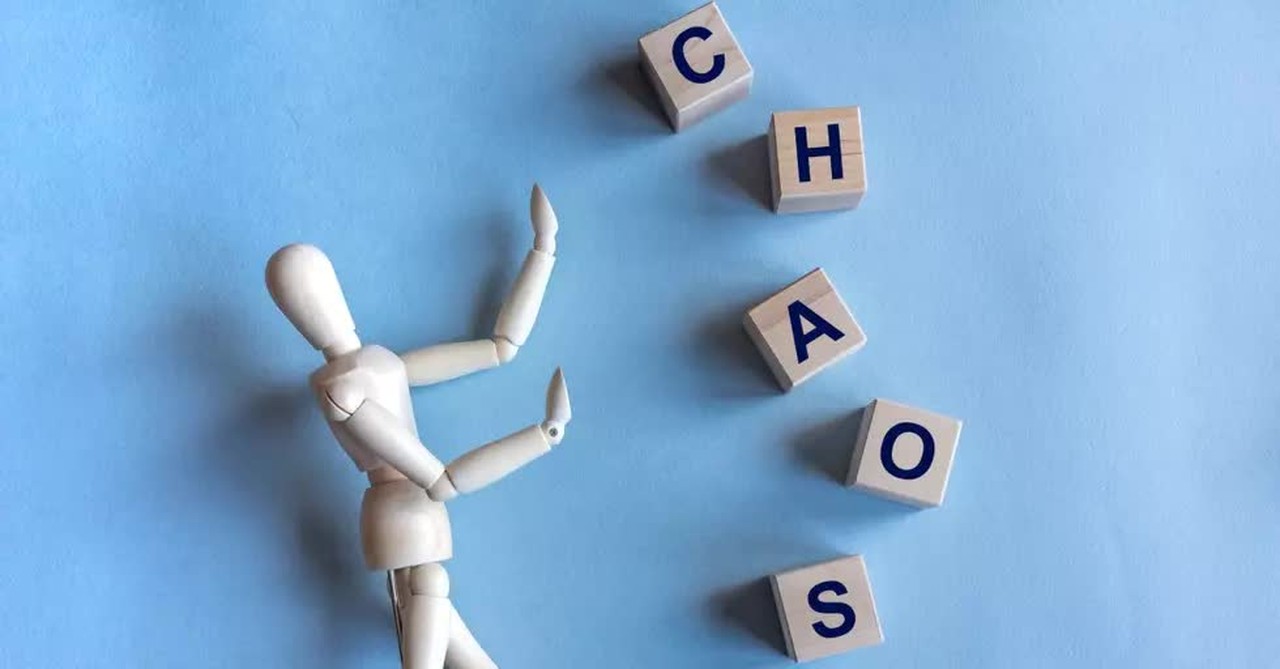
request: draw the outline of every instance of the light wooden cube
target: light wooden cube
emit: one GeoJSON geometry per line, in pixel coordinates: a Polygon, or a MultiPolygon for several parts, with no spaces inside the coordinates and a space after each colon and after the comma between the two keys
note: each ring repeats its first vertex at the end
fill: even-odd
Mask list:
{"type": "Polygon", "coordinates": [[[748,311],[744,319],[744,327],[761,352],[783,390],[788,391],[849,354],[861,348],[866,342],[865,334],[823,270],[818,268],[786,287],[776,294],[748,311]]]}
{"type": "Polygon", "coordinates": [[[788,653],[798,663],[830,656],[881,643],[883,636],[864,562],[861,556],[851,556],[774,575],[770,578],[788,653]]]}
{"type": "Polygon", "coordinates": [[[751,89],[753,71],[716,4],[712,2],[689,13],[669,24],[640,38],[639,49],[644,68],[656,89],[664,109],[673,127],[677,132],[747,97],[751,89]]]}
{"type": "Polygon", "coordinates": [[[921,507],[934,507],[942,505],[963,422],[956,419],[877,398],[864,411],[846,485],[901,502],[921,507]]]}
{"type": "Polygon", "coordinates": [[[799,111],[775,112],[772,116],[768,132],[771,179],[774,210],[780,214],[856,208],[867,189],[860,111],[856,106],[848,107],[799,111]]]}

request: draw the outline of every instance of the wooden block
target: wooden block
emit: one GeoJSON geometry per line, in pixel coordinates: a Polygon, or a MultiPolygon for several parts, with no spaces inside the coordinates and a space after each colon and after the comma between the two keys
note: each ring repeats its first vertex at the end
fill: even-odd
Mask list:
{"type": "Polygon", "coordinates": [[[677,132],[747,97],[751,89],[753,71],[716,4],[712,2],[689,13],[669,24],[640,38],[639,49],[644,68],[657,91],[663,107],[673,127],[677,132]]]}
{"type": "Polygon", "coordinates": [[[841,358],[861,348],[866,342],[866,337],[851,312],[822,269],[817,268],[749,311],[744,318],[744,327],[761,352],[783,390],[788,391],[834,363],[841,358]]]}
{"type": "Polygon", "coordinates": [[[881,643],[883,636],[864,562],[861,556],[851,556],[774,575],[770,578],[788,654],[799,663],[830,656],[881,643]]]}
{"type": "Polygon", "coordinates": [[[856,208],[867,189],[860,110],[855,106],[848,107],[799,111],[776,112],[772,115],[768,136],[773,203],[776,213],[793,213],[856,208]]]}
{"type": "Polygon", "coordinates": [[[921,507],[934,507],[942,505],[963,422],[956,419],[877,398],[864,411],[846,485],[901,502],[921,507]]]}

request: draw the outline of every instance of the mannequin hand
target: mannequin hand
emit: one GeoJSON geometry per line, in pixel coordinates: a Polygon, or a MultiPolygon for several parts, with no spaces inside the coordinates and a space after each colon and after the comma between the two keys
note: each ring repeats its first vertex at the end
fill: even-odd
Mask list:
{"type": "Polygon", "coordinates": [[[541,429],[553,446],[560,443],[564,436],[566,428],[572,417],[570,401],[562,370],[558,367],[548,386],[546,408],[546,419],[541,425],[541,429]]]}

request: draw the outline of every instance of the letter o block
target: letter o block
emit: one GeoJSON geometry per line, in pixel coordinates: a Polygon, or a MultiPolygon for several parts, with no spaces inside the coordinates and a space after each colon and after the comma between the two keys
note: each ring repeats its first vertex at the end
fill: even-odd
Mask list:
{"type": "Polygon", "coordinates": [[[774,210],[778,213],[795,213],[856,208],[867,189],[860,111],[857,106],[851,107],[773,113],[768,131],[769,159],[774,210]]]}
{"type": "Polygon", "coordinates": [[[842,299],[823,270],[819,267],[747,312],[744,322],[745,329],[762,354],[782,389],[788,391],[865,345],[866,337],[849,308],[842,299]]]}
{"type": "Polygon", "coordinates": [[[883,636],[864,562],[861,556],[851,556],[774,575],[770,579],[788,654],[799,663],[882,643],[883,636]]]}
{"type": "Polygon", "coordinates": [[[877,398],[864,411],[846,485],[897,501],[920,507],[935,507],[942,504],[962,426],[960,420],[877,398]]]}
{"type": "Polygon", "coordinates": [[[752,83],[753,71],[716,4],[712,2],[689,13],[669,24],[640,38],[639,49],[642,63],[659,96],[662,105],[673,127],[677,132],[747,97],[752,83]]]}

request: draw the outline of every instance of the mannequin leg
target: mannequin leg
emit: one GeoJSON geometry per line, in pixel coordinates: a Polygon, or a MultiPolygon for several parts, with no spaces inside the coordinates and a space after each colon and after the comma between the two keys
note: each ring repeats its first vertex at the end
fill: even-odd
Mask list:
{"type": "Polygon", "coordinates": [[[450,604],[451,619],[452,623],[448,645],[447,665],[448,669],[497,669],[497,665],[481,647],[462,620],[454,607],[450,604]]]}
{"type": "Polygon", "coordinates": [[[414,567],[410,570],[408,593],[401,593],[403,608],[403,629],[402,656],[404,669],[442,669],[446,652],[450,642],[450,631],[453,619],[453,608],[448,599],[449,583],[445,569],[437,564],[427,564],[414,567]]]}

